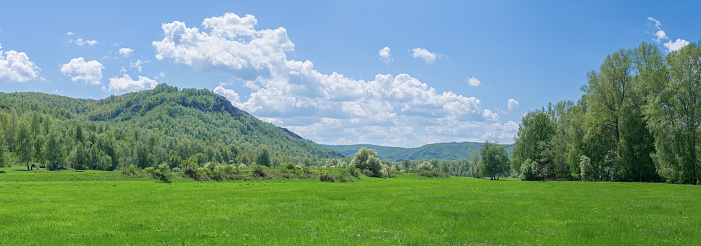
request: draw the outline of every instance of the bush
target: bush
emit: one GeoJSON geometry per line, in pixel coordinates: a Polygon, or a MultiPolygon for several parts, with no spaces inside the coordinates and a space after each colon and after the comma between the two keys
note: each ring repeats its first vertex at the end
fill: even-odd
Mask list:
{"type": "Polygon", "coordinates": [[[286,164],[283,168],[284,170],[288,170],[295,171],[298,169],[293,163],[290,163],[286,164]]]}
{"type": "Polygon", "coordinates": [[[582,180],[587,181],[595,180],[594,179],[596,175],[593,167],[591,164],[591,159],[584,155],[583,154],[580,158],[580,168],[581,172],[580,177],[581,175],[582,180]]]}
{"type": "Polygon", "coordinates": [[[210,169],[206,168],[198,168],[195,173],[193,177],[195,180],[199,181],[203,181],[210,180],[211,175],[212,177],[212,172],[210,169]]]}
{"type": "Polygon", "coordinates": [[[130,166],[123,169],[122,170],[122,174],[127,175],[135,175],[138,170],[138,168],[133,165],[130,165],[130,166]]]}
{"type": "Polygon", "coordinates": [[[537,180],[539,179],[538,174],[539,170],[537,162],[530,160],[532,159],[528,159],[522,163],[519,172],[519,179],[523,181],[532,181],[537,180]]]}
{"type": "Polygon", "coordinates": [[[165,183],[171,183],[172,181],[172,175],[169,170],[171,170],[170,169],[166,163],[164,168],[160,168],[165,164],[160,164],[158,168],[150,167],[149,167],[143,170],[150,174],[155,178],[165,183]]]}
{"type": "Polygon", "coordinates": [[[260,177],[266,177],[267,173],[266,172],[266,168],[264,166],[260,165],[256,165],[252,167],[253,173],[259,176],[260,177]]]}
{"type": "Polygon", "coordinates": [[[323,182],[336,182],[336,177],[328,172],[329,171],[324,171],[322,170],[319,176],[319,180],[323,182]]]}
{"type": "Polygon", "coordinates": [[[450,176],[446,173],[435,170],[425,171],[427,170],[420,170],[418,174],[422,176],[431,178],[438,177],[443,177],[447,178],[450,176]]]}
{"type": "Polygon", "coordinates": [[[385,168],[382,170],[383,176],[387,177],[388,178],[394,178],[396,175],[396,171],[395,169],[390,167],[391,168],[385,168]]]}
{"type": "Polygon", "coordinates": [[[198,168],[199,170],[199,165],[195,163],[188,160],[183,160],[180,165],[180,167],[186,176],[191,178],[195,178],[198,168]]]}
{"type": "Polygon", "coordinates": [[[346,170],[352,176],[359,178],[360,174],[360,169],[356,168],[355,165],[349,165],[346,170]]]}

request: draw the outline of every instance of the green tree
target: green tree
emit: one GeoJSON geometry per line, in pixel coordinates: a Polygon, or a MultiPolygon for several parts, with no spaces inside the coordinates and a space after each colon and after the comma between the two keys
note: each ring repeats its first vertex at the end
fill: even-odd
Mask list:
{"type": "Polygon", "coordinates": [[[372,176],[379,177],[381,176],[381,166],[380,161],[377,157],[377,153],[374,150],[364,147],[358,151],[355,155],[351,163],[353,165],[361,170],[368,170],[371,172],[372,176]]]}
{"type": "Polygon", "coordinates": [[[691,43],[676,51],[671,52],[665,57],[667,76],[668,80],[648,80],[651,92],[648,98],[650,104],[644,109],[649,120],[648,124],[655,137],[656,152],[653,157],[658,173],[669,180],[679,182],[692,183],[701,181],[701,161],[699,157],[701,134],[701,41],[695,43],[691,43]]]}
{"type": "Polygon", "coordinates": [[[55,129],[50,131],[43,146],[42,151],[47,162],[47,168],[50,170],[58,170],[60,167],[60,163],[63,156],[63,152],[61,144],[61,140],[62,136],[60,136],[60,132],[55,129]]]}
{"type": "Polygon", "coordinates": [[[272,166],[271,165],[271,160],[269,151],[267,149],[263,149],[259,154],[256,160],[256,164],[268,167],[272,166]]]}
{"type": "Polygon", "coordinates": [[[497,144],[496,142],[492,143],[486,141],[480,150],[481,156],[480,167],[481,175],[487,177],[493,180],[498,180],[502,176],[507,175],[510,166],[510,162],[503,145],[497,144]]]}
{"type": "Polygon", "coordinates": [[[3,128],[0,121],[0,137],[2,137],[2,139],[0,139],[0,167],[9,166],[5,158],[5,153],[7,149],[6,142],[5,144],[4,137],[4,126],[3,128]]]}
{"type": "MultiPolygon", "coordinates": [[[[550,161],[546,152],[548,150],[550,142],[555,134],[555,125],[549,113],[543,109],[530,112],[523,116],[515,140],[512,165],[512,169],[517,172],[520,172],[522,163],[526,160],[530,159],[538,163],[540,167],[550,166],[550,161]]],[[[482,153],[482,158],[484,158],[485,153],[482,153]]]]}
{"type": "Polygon", "coordinates": [[[469,172],[471,177],[477,178],[481,177],[480,174],[479,167],[480,159],[480,155],[478,150],[473,150],[470,155],[469,168],[469,172]]]}
{"type": "Polygon", "coordinates": [[[17,136],[17,148],[16,152],[21,162],[25,162],[27,167],[27,171],[31,170],[30,163],[33,155],[34,147],[31,131],[28,124],[24,121],[21,121],[20,124],[17,136]]]}

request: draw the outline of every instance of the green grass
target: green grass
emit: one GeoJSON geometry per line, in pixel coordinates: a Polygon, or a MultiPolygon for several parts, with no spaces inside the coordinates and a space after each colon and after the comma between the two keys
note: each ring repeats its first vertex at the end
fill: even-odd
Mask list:
{"type": "Polygon", "coordinates": [[[402,174],[393,179],[366,178],[348,183],[326,183],[310,179],[257,180],[242,182],[183,182],[165,183],[127,180],[115,172],[67,172],[34,173],[5,168],[0,172],[0,245],[58,245],[81,244],[96,245],[115,244],[124,245],[181,244],[191,245],[220,244],[327,245],[350,244],[425,245],[433,244],[446,245],[474,244],[495,245],[547,244],[564,245],[578,244],[653,245],[695,244],[701,241],[701,186],[640,183],[532,182],[512,180],[493,181],[458,177],[431,179],[412,174],[402,174]],[[70,181],[92,179],[101,181],[70,181]],[[47,178],[32,178],[42,175],[47,178]]]}

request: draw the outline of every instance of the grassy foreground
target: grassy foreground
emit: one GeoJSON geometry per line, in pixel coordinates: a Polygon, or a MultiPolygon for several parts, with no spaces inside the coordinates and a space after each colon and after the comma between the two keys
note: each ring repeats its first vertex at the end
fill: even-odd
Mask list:
{"type": "Polygon", "coordinates": [[[348,244],[428,245],[433,244],[451,245],[472,244],[498,245],[543,244],[570,245],[574,244],[657,245],[693,244],[701,242],[701,186],[638,183],[534,182],[510,180],[493,181],[469,178],[428,179],[414,174],[402,174],[393,179],[366,178],[350,183],[324,183],[317,180],[279,180],[235,182],[187,182],[162,183],[125,178],[116,172],[59,172],[43,173],[21,172],[0,168],[0,245],[57,245],[80,244],[98,245],[113,244],[125,245],[180,244],[190,245],[227,244],[329,245],[348,244]],[[48,175],[38,179],[36,175],[48,175]]]}

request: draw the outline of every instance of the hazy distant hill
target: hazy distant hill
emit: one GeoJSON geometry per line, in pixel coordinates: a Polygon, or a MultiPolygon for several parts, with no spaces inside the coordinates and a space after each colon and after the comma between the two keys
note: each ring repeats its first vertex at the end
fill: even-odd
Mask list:
{"type": "MultiPolygon", "coordinates": [[[[463,159],[467,159],[473,150],[479,150],[483,143],[469,142],[452,142],[450,143],[442,143],[428,144],[420,147],[414,148],[388,147],[384,146],[366,144],[346,145],[323,145],[324,147],[338,151],[347,156],[351,157],[361,148],[365,147],[376,150],[380,159],[390,159],[396,161],[400,161],[404,159],[414,160],[429,159],[452,160],[463,159]]],[[[509,157],[513,151],[513,145],[511,144],[505,146],[509,157]]]]}

